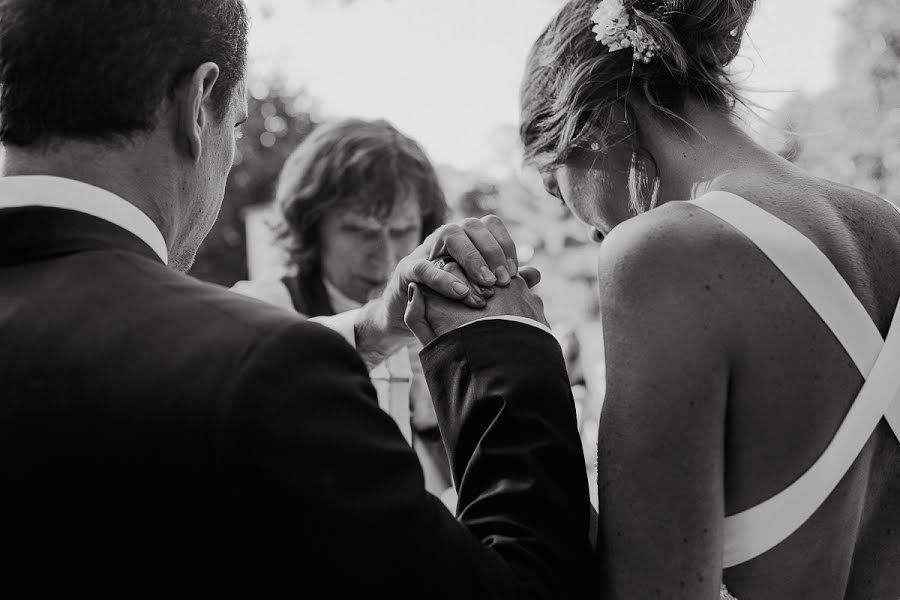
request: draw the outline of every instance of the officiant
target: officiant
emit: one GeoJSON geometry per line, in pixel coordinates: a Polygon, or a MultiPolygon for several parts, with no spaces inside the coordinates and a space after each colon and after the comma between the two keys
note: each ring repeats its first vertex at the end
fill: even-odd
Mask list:
{"type": "MultiPolygon", "coordinates": [[[[434,168],[420,145],[384,120],[347,119],[319,125],[290,155],[280,173],[275,195],[278,235],[289,256],[288,272],[280,279],[238,282],[234,290],[296,311],[308,317],[332,316],[359,308],[382,290],[401,259],[412,251],[444,221],[448,208],[434,168]]],[[[419,456],[426,479],[426,488],[452,506],[454,499],[449,466],[418,356],[419,346],[411,346],[393,355],[370,372],[382,408],[392,416],[419,456]]]]}

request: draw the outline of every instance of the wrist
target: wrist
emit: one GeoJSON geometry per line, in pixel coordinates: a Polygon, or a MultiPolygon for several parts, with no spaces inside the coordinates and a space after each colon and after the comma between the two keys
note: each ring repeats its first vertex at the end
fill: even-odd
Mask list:
{"type": "Polygon", "coordinates": [[[354,332],[356,349],[369,369],[381,363],[390,356],[414,341],[414,335],[404,326],[398,327],[393,324],[387,313],[384,303],[380,298],[368,303],[361,308],[354,324],[354,332]]]}

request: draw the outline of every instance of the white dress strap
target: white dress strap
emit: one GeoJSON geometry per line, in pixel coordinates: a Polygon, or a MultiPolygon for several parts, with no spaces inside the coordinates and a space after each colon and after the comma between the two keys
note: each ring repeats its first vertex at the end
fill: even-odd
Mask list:
{"type": "MultiPolygon", "coordinates": [[[[810,304],[837,338],[856,365],[863,377],[867,377],[883,346],[883,339],[865,309],[828,258],[807,238],[794,228],[739,196],[725,192],[713,192],[691,202],[724,220],[743,233],[779,268],[810,304]]],[[[896,402],[887,409],[884,417],[900,443],[900,402],[896,402]]],[[[900,206],[885,200],[884,201],[900,213],[900,206]]]]}
{"type": "MultiPolygon", "coordinates": [[[[885,418],[899,441],[900,441],[900,402],[896,402],[890,407],[889,407],[885,415],[885,418]]],[[[900,206],[892,202],[884,200],[899,213],[900,213],[900,206]]]]}
{"type": "Polygon", "coordinates": [[[900,360],[900,310],[896,310],[883,352],[830,444],[812,467],[786,489],[763,503],[725,519],[723,564],[726,568],[745,562],[762,554],[780,543],[803,525],[827,499],[850,469],[889,407],[900,402],[900,380],[896,367],[900,360]]]}
{"type": "Polygon", "coordinates": [[[772,548],[797,530],[821,505],[844,477],[878,424],[892,407],[900,406],[900,380],[895,367],[900,358],[900,309],[895,312],[887,342],[883,342],[876,327],[849,287],[825,255],[809,240],[792,227],[739,196],[717,192],[692,202],[730,224],[754,242],[801,293],[839,340],[866,379],[864,386],[827,449],[811,468],[787,488],[769,500],[725,519],[724,564],[726,568],[751,560],[772,548]]]}
{"type": "Polygon", "coordinates": [[[864,376],[870,372],[883,346],[883,340],[876,326],[849,286],[827,257],[806,237],[790,225],[737,195],[723,192],[713,192],[691,202],[720,218],[745,235],[762,251],[797,289],[831,330],[864,376]]]}

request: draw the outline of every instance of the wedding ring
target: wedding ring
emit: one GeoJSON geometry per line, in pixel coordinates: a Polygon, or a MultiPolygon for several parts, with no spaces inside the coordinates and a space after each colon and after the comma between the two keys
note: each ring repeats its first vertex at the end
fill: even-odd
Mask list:
{"type": "Polygon", "coordinates": [[[450,256],[442,256],[431,261],[434,266],[443,271],[447,265],[457,262],[450,256]]]}

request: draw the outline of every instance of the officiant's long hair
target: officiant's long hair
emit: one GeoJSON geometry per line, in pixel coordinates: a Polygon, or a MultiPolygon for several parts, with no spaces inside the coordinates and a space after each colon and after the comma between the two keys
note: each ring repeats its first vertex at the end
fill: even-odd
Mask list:
{"type": "Polygon", "coordinates": [[[326,123],[319,126],[295,149],[283,166],[276,188],[275,202],[281,217],[275,226],[279,238],[288,251],[290,266],[301,272],[309,272],[319,267],[321,242],[319,234],[321,220],[327,212],[346,208],[383,218],[391,213],[396,200],[413,195],[420,207],[422,240],[444,223],[448,210],[446,200],[435,169],[420,145],[385,120],[366,120],[353,118],[326,123]]]}
{"type": "Polygon", "coordinates": [[[637,123],[628,101],[638,100],[651,107],[662,122],[686,135],[692,127],[681,113],[687,97],[697,98],[712,110],[730,111],[742,101],[737,87],[726,68],[735,57],[756,0],[603,0],[607,2],[620,2],[632,17],[659,45],[659,51],[650,62],[637,61],[630,50],[611,51],[594,37],[592,16],[599,6],[597,0],[571,0],[562,7],[532,46],[520,92],[521,111],[520,136],[525,148],[525,161],[544,171],[564,164],[574,151],[597,152],[620,143],[632,144],[632,165],[630,174],[631,204],[636,215],[655,206],[658,187],[654,158],[637,145],[637,123]]]}

